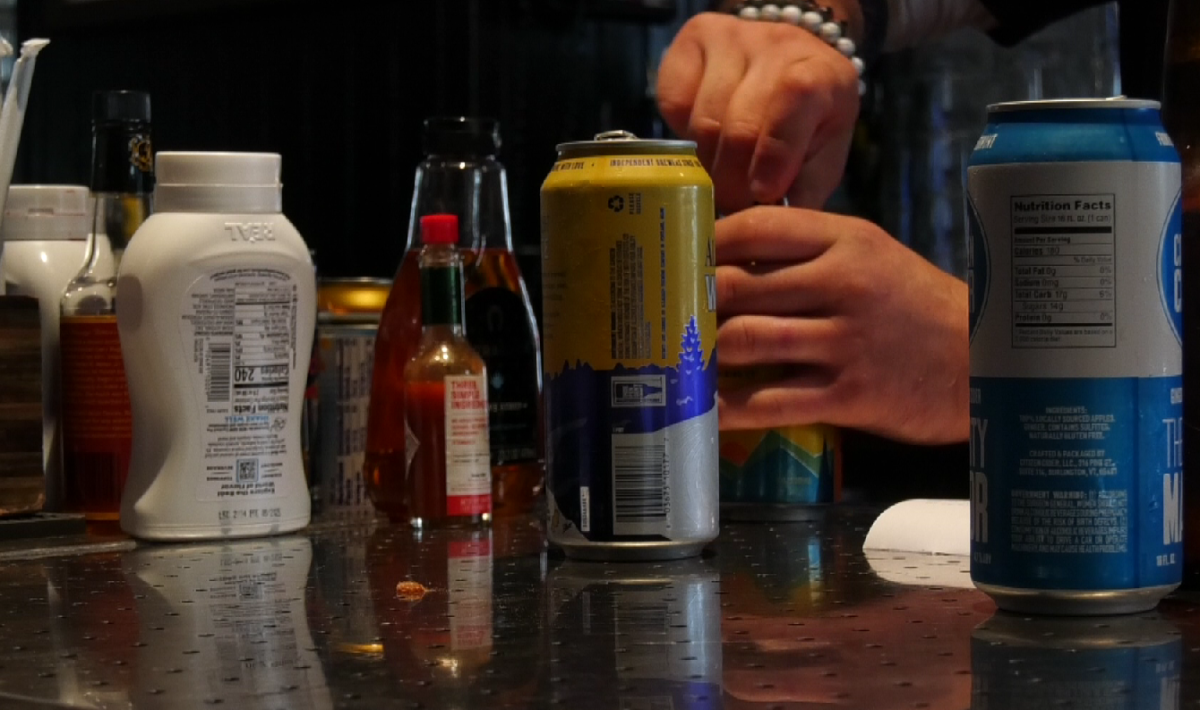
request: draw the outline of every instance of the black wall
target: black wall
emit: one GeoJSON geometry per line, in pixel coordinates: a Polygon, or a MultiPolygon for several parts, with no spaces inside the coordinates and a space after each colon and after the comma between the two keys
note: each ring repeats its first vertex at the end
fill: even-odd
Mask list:
{"type": "Polygon", "coordinates": [[[317,252],[321,273],[333,276],[391,276],[400,258],[407,227],[413,172],[420,157],[420,124],[424,117],[440,114],[492,115],[501,120],[517,249],[538,306],[538,188],[553,161],[555,144],[619,126],[648,136],[661,131],[652,99],[647,96],[648,70],[695,0],[679,0],[679,7],[656,8],[628,0],[452,0],[413,1],[349,0],[327,3],[260,0],[103,0],[75,9],[56,0],[20,0],[19,25],[21,37],[46,36],[53,42],[39,57],[15,181],[27,183],[86,183],[90,156],[90,95],[96,89],[137,88],[152,92],[157,150],[275,151],[283,154],[284,211],[317,252]]]}

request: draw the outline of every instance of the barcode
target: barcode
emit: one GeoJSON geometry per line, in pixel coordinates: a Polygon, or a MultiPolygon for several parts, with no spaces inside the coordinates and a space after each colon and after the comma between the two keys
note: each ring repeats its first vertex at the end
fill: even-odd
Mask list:
{"type": "Polygon", "coordinates": [[[208,367],[206,389],[208,403],[229,402],[231,398],[231,345],[227,343],[210,343],[208,353],[208,367]]]}
{"type": "Polygon", "coordinates": [[[581,486],[580,491],[580,530],[583,532],[591,532],[590,517],[590,490],[588,486],[581,486]]]}
{"type": "Polygon", "coordinates": [[[614,502],[614,520],[616,524],[652,522],[665,520],[667,516],[666,463],[666,448],[664,444],[650,444],[624,445],[614,442],[613,448],[614,502]]]}

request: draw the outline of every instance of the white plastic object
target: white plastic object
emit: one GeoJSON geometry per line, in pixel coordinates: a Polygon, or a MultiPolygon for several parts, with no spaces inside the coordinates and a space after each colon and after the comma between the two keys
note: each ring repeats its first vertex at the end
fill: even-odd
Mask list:
{"type": "Polygon", "coordinates": [[[817,33],[824,20],[821,14],[815,11],[810,11],[803,13],[802,18],[803,26],[811,32],[817,33]]]}
{"type": "MultiPolygon", "coordinates": [[[[60,314],[59,302],[67,285],[80,269],[86,257],[86,241],[90,226],[88,188],[81,186],[53,185],[17,185],[8,189],[8,197],[0,226],[0,237],[4,245],[0,257],[0,292],[33,297],[38,300],[41,332],[41,355],[43,418],[43,468],[46,478],[47,509],[58,509],[62,501],[61,456],[61,434],[58,423],[61,403],[59,328],[60,314]]],[[[115,267],[108,241],[99,242],[98,271],[103,277],[112,277],[115,267]]]]}
{"type": "Polygon", "coordinates": [[[299,445],[303,398],[315,326],[316,286],[312,262],[303,239],[281,212],[280,156],[273,154],[160,152],[157,157],[156,213],[137,230],[123,256],[117,286],[117,317],[133,412],[133,453],[121,507],[121,528],[135,537],[158,540],[248,537],[294,531],[309,524],[310,502],[299,445]]]}
{"type": "Polygon", "coordinates": [[[786,5],[781,9],[780,16],[780,20],[789,24],[798,26],[802,23],[803,12],[797,5],[786,5]]]}
{"type": "Polygon", "coordinates": [[[944,500],[914,499],[895,504],[883,512],[872,525],[864,542],[864,550],[873,550],[950,555],[970,555],[970,506],[968,500],[944,500]]]}
{"type": "Polygon", "coordinates": [[[841,29],[839,25],[833,22],[825,22],[819,28],[819,36],[825,41],[831,44],[841,37],[841,29]]]}
{"type": "MultiPolygon", "coordinates": [[[[861,76],[865,70],[865,65],[862,59],[856,56],[854,57],[850,57],[850,60],[856,71],[859,76],[861,76]]],[[[860,90],[860,95],[862,92],[860,90]]]]}
{"type": "Polygon", "coordinates": [[[0,211],[2,211],[12,177],[38,53],[51,42],[46,39],[29,39],[22,44],[19,57],[14,64],[9,85],[6,91],[3,106],[0,110],[0,211]]]}
{"type": "Polygon", "coordinates": [[[758,8],[751,6],[746,6],[741,9],[738,14],[740,18],[747,20],[755,21],[759,19],[761,15],[760,11],[758,8]]]}
{"type": "Polygon", "coordinates": [[[779,6],[774,4],[766,4],[762,7],[760,17],[762,21],[775,22],[779,21],[781,14],[781,10],[779,6]]]}
{"type": "Polygon", "coordinates": [[[842,37],[837,39],[834,45],[836,49],[846,57],[853,57],[856,50],[856,45],[849,37],[842,37]]]}

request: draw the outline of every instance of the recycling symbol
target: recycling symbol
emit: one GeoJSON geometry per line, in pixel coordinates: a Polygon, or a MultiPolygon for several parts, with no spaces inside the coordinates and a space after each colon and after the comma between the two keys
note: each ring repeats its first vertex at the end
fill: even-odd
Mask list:
{"type": "Polygon", "coordinates": [[[625,201],[620,195],[615,195],[609,199],[608,206],[613,212],[620,213],[624,208],[625,201]]]}

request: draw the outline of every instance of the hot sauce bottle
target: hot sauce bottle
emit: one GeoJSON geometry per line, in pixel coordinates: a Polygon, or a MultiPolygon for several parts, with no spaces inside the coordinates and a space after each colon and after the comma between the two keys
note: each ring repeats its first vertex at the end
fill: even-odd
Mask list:
{"type": "Polygon", "coordinates": [[[431,215],[421,218],[422,248],[419,259],[423,328],[415,354],[404,369],[405,454],[407,459],[405,489],[409,523],[416,528],[431,526],[470,526],[490,521],[492,508],[486,365],[466,339],[464,325],[462,263],[455,245],[458,240],[458,218],[453,215],[431,215]]]}

